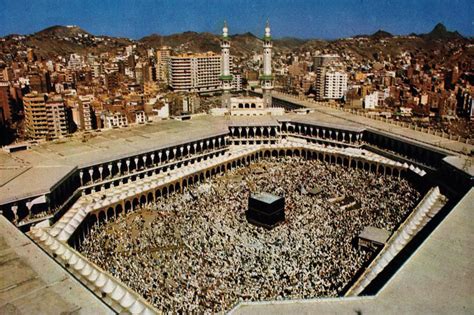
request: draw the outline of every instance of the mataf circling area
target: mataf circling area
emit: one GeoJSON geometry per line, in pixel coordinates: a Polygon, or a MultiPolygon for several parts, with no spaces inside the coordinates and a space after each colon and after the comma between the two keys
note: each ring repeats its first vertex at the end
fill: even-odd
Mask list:
{"type": "Polygon", "coordinates": [[[177,193],[100,225],[95,225],[80,247],[82,254],[144,297],[159,310],[175,312],[217,312],[229,310],[237,301],[255,301],[337,296],[371,258],[371,254],[357,248],[355,241],[359,233],[368,225],[393,232],[414,207],[420,195],[408,181],[396,177],[386,176],[348,167],[294,157],[255,161],[249,166],[233,170],[202,183],[186,188],[183,194],[177,193]],[[271,231],[249,224],[245,216],[249,194],[262,191],[285,197],[285,221],[271,231]]]}

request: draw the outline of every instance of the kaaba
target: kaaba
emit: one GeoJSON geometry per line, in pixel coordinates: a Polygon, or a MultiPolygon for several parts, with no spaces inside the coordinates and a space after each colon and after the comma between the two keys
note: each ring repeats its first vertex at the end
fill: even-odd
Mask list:
{"type": "Polygon", "coordinates": [[[249,197],[248,209],[246,213],[247,221],[252,224],[270,229],[274,227],[279,223],[285,220],[285,215],[284,211],[285,201],[284,197],[282,197],[263,192],[263,193],[254,194],[249,197]]]}

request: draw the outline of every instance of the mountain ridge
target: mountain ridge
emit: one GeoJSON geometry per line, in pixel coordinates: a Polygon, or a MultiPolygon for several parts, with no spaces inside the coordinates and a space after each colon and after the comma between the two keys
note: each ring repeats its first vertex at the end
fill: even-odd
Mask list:
{"type": "MultiPolygon", "coordinates": [[[[29,35],[6,36],[0,45],[3,50],[10,44],[15,44],[18,37],[25,37],[20,40],[20,47],[33,48],[40,58],[49,58],[55,55],[66,55],[71,53],[104,52],[110,51],[135,43],[139,49],[146,48],[158,48],[162,46],[170,46],[177,53],[185,53],[190,51],[199,53],[211,51],[216,53],[220,53],[220,46],[221,36],[214,33],[189,31],[167,35],[156,33],[145,36],[137,40],[101,35],[94,35],[78,26],[68,26],[54,25],[29,35]]],[[[432,46],[439,46],[438,42],[456,40],[469,42],[473,40],[464,37],[456,31],[448,31],[443,24],[439,23],[427,34],[413,34],[406,36],[395,36],[384,30],[379,30],[370,35],[359,35],[351,38],[366,38],[368,41],[365,47],[349,43],[348,38],[332,40],[316,39],[304,39],[293,37],[274,38],[274,53],[285,53],[293,51],[300,52],[314,50],[340,52],[344,49],[361,58],[369,58],[378,51],[384,51],[383,45],[388,45],[387,53],[396,54],[403,50],[418,49],[428,49],[432,46]],[[381,40],[386,43],[381,46],[381,40]]],[[[250,32],[230,35],[232,53],[238,57],[251,55],[260,50],[262,41],[260,37],[250,32]]]]}

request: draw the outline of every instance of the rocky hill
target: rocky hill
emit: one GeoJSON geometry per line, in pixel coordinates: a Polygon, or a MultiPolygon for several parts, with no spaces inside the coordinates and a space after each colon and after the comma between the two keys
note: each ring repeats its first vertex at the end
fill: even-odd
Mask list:
{"type": "MultiPolygon", "coordinates": [[[[169,35],[154,34],[135,40],[105,36],[99,36],[91,34],[77,26],[53,26],[33,34],[19,37],[13,35],[7,36],[0,43],[0,51],[7,54],[30,47],[34,49],[36,55],[40,58],[48,58],[59,55],[67,55],[74,52],[83,54],[89,52],[96,53],[115,50],[131,44],[136,44],[141,49],[152,47],[171,46],[175,52],[182,53],[190,51],[195,52],[205,52],[212,51],[218,53],[220,49],[220,35],[208,33],[187,32],[169,35]]],[[[473,40],[464,38],[457,31],[448,31],[444,25],[438,23],[430,33],[407,36],[395,36],[385,31],[380,30],[371,35],[359,35],[349,39],[327,40],[305,40],[291,37],[274,39],[274,49],[276,53],[315,51],[345,53],[361,59],[373,59],[376,55],[395,56],[404,51],[437,50],[443,51],[445,47],[444,42],[451,41],[471,44],[473,40]]],[[[231,35],[232,54],[241,57],[250,55],[261,50],[262,42],[260,38],[251,33],[231,35]]]]}
{"type": "Polygon", "coordinates": [[[3,53],[9,53],[13,54],[17,51],[23,50],[27,48],[33,48],[38,59],[45,58],[45,59],[60,55],[64,56],[73,53],[85,54],[89,52],[97,53],[109,51],[131,44],[133,41],[128,39],[104,36],[95,36],[76,26],[61,26],[57,25],[45,29],[30,35],[10,35],[5,37],[3,42],[0,42],[0,48],[3,53]]]}
{"type": "Polygon", "coordinates": [[[438,23],[430,33],[426,34],[421,34],[420,36],[425,39],[432,40],[449,40],[464,39],[464,37],[456,31],[448,31],[446,27],[441,23],[438,23]]]}

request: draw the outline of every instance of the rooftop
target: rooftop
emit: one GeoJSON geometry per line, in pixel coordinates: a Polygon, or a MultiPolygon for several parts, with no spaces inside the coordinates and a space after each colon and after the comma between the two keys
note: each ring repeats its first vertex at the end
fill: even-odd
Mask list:
{"type": "Polygon", "coordinates": [[[4,217],[0,215],[0,314],[114,314],[113,311],[53,260],[25,235],[23,234],[4,217]]]}
{"type": "MultiPolygon", "coordinates": [[[[361,132],[367,127],[387,132],[395,136],[420,141],[426,145],[445,148],[451,150],[460,150],[466,146],[474,150],[474,146],[465,144],[378,121],[306,102],[311,107],[315,108],[315,112],[303,115],[293,113],[275,117],[265,115],[261,116],[241,117],[236,116],[226,117],[219,117],[208,115],[198,115],[187,121],[167,120],[154,123],[124,128],[94,132],[88,140],[83,142],[82,134],[78,134],[70,138],[41,144],[37,146],[32,146],[30,150],[11,153],[0,150],[0,205],[26,196],[39,195],[45,193],[56,183],[76,167],[82,168],[123,158],[199,139],[228,133],[228,126],[277,126],[279,121],[292,121],[302,123],[316,123],[321,126],[332,127],[340,127],[357,132],[361,132]]],[[[463,167],[473,159],[461,156],[458,158],[466,160],[463,167]]],[[[295,99],[277,94],[279,98],[295,101],[295,99]]],[[[472,166],[468,169],[472,173],[472,166]]]]}
{"type": "Polygon", "coordinates": [[[317,104],[316,102],[312,102],[305,100],[296,99],[296,98],[282,93],[274,92],[273,97],[305,106],[313,109],[317,112],[308,116],[324,114],[326,116],[332,116],[336,118],[338,122],[344,124],[349,122],[359,126],[362,126],[390,133],[390,134],[401,137],[405,139],[411,139],[433,146],[460,153],[461,152],[470,152],[474,149],[474,145],[462,143],[458,141],[448,139],[399,126],[388,124],[384,122],[346,112],[333,108],[317,104]]]}

